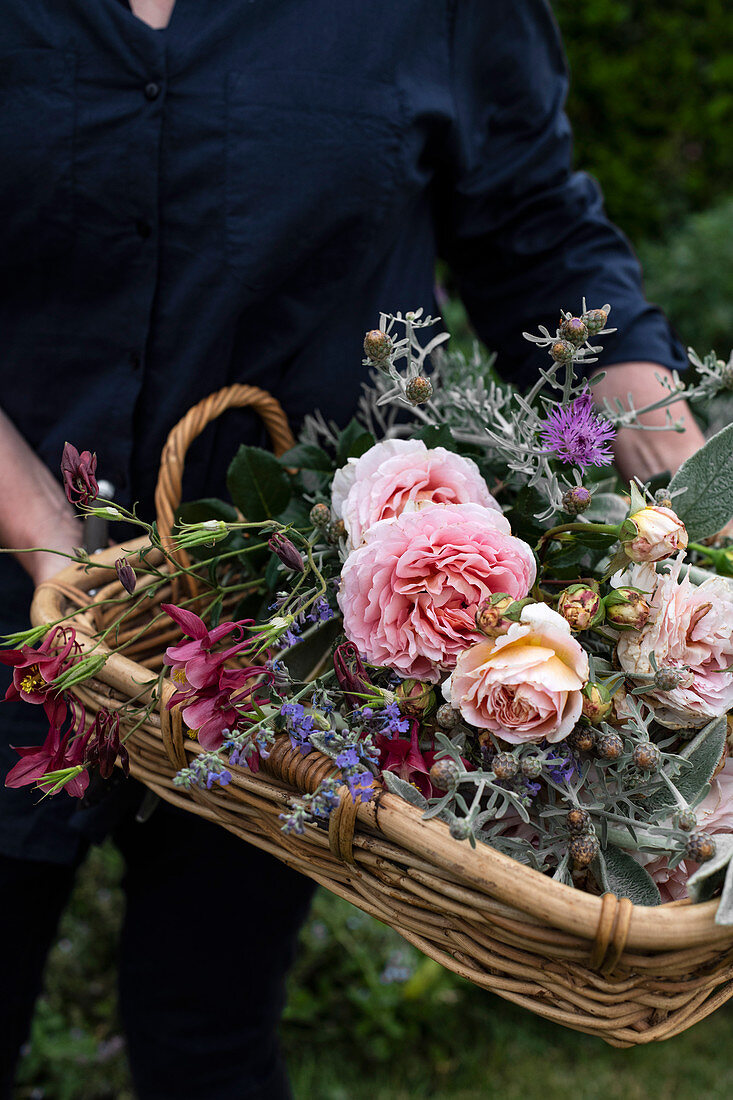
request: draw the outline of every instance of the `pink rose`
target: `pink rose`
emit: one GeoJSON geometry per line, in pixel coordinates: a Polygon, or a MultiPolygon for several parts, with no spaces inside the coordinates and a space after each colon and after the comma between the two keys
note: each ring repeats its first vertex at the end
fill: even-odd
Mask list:
{"type": "Polygon", "coordinates": [[[332,489],[332,508],[335,515],[343,520],[352,546],[359,546],[367,530],[378,520],[398,517],[405,508],[431,503],[450,504],[473,503],[499,510],[498,505],[473,461],[440,447],[430,449],[420,440],[389,439],[377,444],[358,459],[352,459],[335,474],[332,489]]]}
{"type": "Polygon", "coordinates": [[[470,724],[495,732],[500,738],[513,744],[546,740],[552,743],[560,741],[570,733],[580,717],[582,708],[582,689],[590,674],[587,654],[571,634],[569,625],[557,612],[542,604],[531,604],[522,609],[519,622],[512,624],[507,634],[493,640],[485,640],[465,651],[459,656],[455,670],[443,687],[445,696],[470,724]]]}
{"type": "Polygon", "coordinates": [[[683,684],[668,691],[655,690],[644,696],[659,722],[670,727],[698,726],[733,709],[733,672],[722,671],[733,663],[733,585],[723,577],[713,576],[697,587],[687,579],[680,580],[681,558],[666,576],[657,576],[652,564],[638,565],[630,570],[631,585],[650,593],[651,614],[642,631],[624,631],[617,644],[617,655],[622,668],[628,675],[653,673],[650,656],[653,651],[658,666],[679,669],[689,667],[692,677],[688,686],[683,684]]]}
{"type": "MultiPolygon", "coordinates": [[[[726,761],[724,768],[714,780],[708,793],[695,810],[697,818],[697,828],[712,835],[733,832],[733,761],[726,761]]],[[[688,897],[687,881],[700,865],[688,859],[682,860],[674,869],[670,869],[665,855],[655,857],[645,853],[634,853],[635,858],[644,866],[659,887],[663,903],[688,897]]]]}
{"type": "Polygon", "coordinates": [[[510,534],[509,523],[499,511],[474,504],[432,504],[374,524],[366,533],[364,543],[349,555],[343,567],[338,601],[343,613],[345,633],[370,663],[391,668],[404,676],[437,682],[442,670],[450,669],[466,646],[482,637],[476,630],[474,617],[477,606],[492,593],[505,592],[518,600],[526,595],[537,574],[531,547],[510,534]]]}

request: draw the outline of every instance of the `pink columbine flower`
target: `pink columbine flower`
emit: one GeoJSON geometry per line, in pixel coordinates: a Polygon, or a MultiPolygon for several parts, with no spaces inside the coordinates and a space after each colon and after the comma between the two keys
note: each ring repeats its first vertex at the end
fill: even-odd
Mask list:
{"type": "Polygon", "coordinates": [[[13,667],[13,679],[4,697],[9,701],[21,700],[36,704],[44,704],[47,699],[51,683],[57,676],[75,663],[81,652],[74,629],[57,626],[49,631],[36,649],[26,644],[18,650],[7,650],[0,653],[0,663],[13,667]]]}
{"type": "MultiPolygon", "coordinates": [[[[190,694],[218,684],[219,674],[226,661],[256,644],[256,638],[244,635],[245,629],[253,625],[253,620],[243,620],[235,622],[225,622],[209,630],[202,619],[191,611],[168,604],[161,604],[161,608],[181,629],[189,638],[167,649],[164,657],[165,663],[171,666],[171,676],[180,694],[186,691],[190,694]],[[215,651],[214,647],[230,635],[235,636],[235,644],[223,650],[215,651]]],[[[182,701],[179,693],[177,702],[182,701]]]]}
{"type": "Polygon", "coordinates": [[[344,618],[344,632],[369,663],[393,669],[402,675],[436,683],[443,671],[454,668],[457,657],[469,644],[482,638],[475,626],[475,610],[489,596],[503,591],[516,600],[526,596],[536,577],[535,559],[529,545],[511,535],[508,520],[497,510],[473,504],[432,504],[374,524],[366,534],[364,543],[350,554],[343,567],[338,599],[344,618]]]}
{"type": "Polygon", "coordinates": [[[733,585],[723,577],[712,576],[699,585],[694,585],[687,577],[679,579],[683,563],[681,554],[668,575],[657,575],[653,564],[635,565],[621,580],[647,593],[651,611],[647,623],[640,631],[625,631],[617,642],[617,656],[622,669],[629,675],[654,673],[650,658],[653,652],[658,668],[688,670],[690,674],[670,691],[654,689],[642,698],[654,708],[655,719],[672,728],[704,725],[707,721],[733,710],[733,672],[729,670],[733,662],[733,585]]]}
{"type": "MultiPolygon", "coordinates": [[[[273,673],[263,666],[251,666],[244,669],[221,669],[217,685],[209,685],[194,693],[187,694],[181,714],[186,726],[195,733],[202,747],[211,751],[218,749],[225,742],[227,733],[237,728],[251,724],[256,718],[254,706],[259,706],[266,700],[256,694],[257,688],[263,684],[272,682],[273,673]]],[[[169,703],[169,708],[182,702],[181,696],[174,696],[169,703]]],[[[252,762],[248,761],[252,771],[252,762]]]]}
{"type": "Polygon", "coordinates": [[[344,521],[351,547],[360,546],[367,530],[378,521],[397,517],[407,508],[414,508],[433,503],[450,504],[472,503],[499,510],[498,505],[473,461],[441,447],[429,448],[420,440],[389,439],[378,443],[358,459],[349,459],[347,465],[336,471],[332,488],[332,506],[334,514],[344,521]]]}
{"type": "MultiPolygon", "coordinates": [[[[73,711],[69,727],[64,734],[62,729],[67,712],[66,704],[58,698],[46,698],[43,703],[50,725],[49,731],[41,746],[12,746],[22,759],[7,773],[5,781],[6,787],[17,788],[37,783],[44,792],[51,793],[53,784],[40,782],[44,775],[83,764],[87,739],[83,732],[85,717],[83,707],[73,711]]],[[[85,770],[71,779],[63,788],[71,797],[82,797],[89,784],[89,775],[85,770]]]]}
{"type": "Polygon", "coordinates": [[[568,623],[555,611],[543,604],[530,604],[523,608],[518,622],[512,624],[506,634],[490,641],[485,640],[465,650],[458,658],[455,670],[443,686],[444,696],[466,721],[477,727],[490,730],[503,740],[513,744],[545,740],[555,743],[567,737],[582,714],[582,689],[588,678],[589,666],[587,654],[572,635],[568,623]]]}

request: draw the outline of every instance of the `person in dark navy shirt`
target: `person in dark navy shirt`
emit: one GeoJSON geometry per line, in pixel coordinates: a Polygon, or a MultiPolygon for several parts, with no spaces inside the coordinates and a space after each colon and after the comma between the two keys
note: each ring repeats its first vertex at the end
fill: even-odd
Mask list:
{"type": "MultiPolygon", "coordinates": [[[[560,309],[612,302],[618,334],[605,343],[603,393],[642,398],[659,391],[655,373],[685,366],[685,357],[662,314],[643,297],[638,265],[623,235],[606,218],[597,184],[571,167],[571,133],[563,110],[568,77],[556,27],[545,0],[338,0],[3,0],[0,16],[0,442],[0,539],[4,546],[69,549],[83,540],[56,479],[64,440],[98,452],[98,474],[114,484],[119,501],[150,515],[161,446],[170,427],[204,394],[235,381],[257,384],[277,395],[295,425],[315,407],[342,423],[352,414],[365,377],[359,342],[383,310],[432,309],[436,257],[448,260],[473,323],[509,379],[531,381],[538,361],[520,333],[556,323],[560,309]]],[[[284,977],[311,888],[306,880],[216,828],[162,805],[144,826],[133,822],[140,789],[132,783],[99,811],[81,810],[62,796],[37,803],[31,791],[0,789],[0,872],[3,942],[10,947],[0,1008],[2,1073],[8,1091],[17,1049],[26,1033],[43,961],[75,872],[91,840],[111,829],[127,860],[127,913],[121,953],[121,1001],[135,1084],[141,1097],[282,1097],[289,1093],[275,1038],[284,977]],[[211,966],[190,960],[193,927],[199,944],[211,944],[211,966]]],[[[240,441],[261,438],[252,417],[230,413],[198,442],[187,465],[186,496],[222,492],[227,461],[240,441]]],[[[702,442],[691,421],[686,434],[636,432],[618,442],[620,467],[644,475],[676,466],[702,442]]],[[[59,558],[38,554],[0,559],[1,631],[25,627],[32,584],[57,571],[59,558]]],[[[9,746],[42,739],[35,715],[4,704],[0,756],[6,767],[14,758],[9,746]]]]}

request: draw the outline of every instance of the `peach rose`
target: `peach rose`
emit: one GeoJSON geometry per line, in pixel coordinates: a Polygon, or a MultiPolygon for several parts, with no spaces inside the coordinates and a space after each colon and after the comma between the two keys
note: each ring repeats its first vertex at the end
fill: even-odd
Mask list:
{"type": "Polygon", "coordinates": [[[657,577],[653,564],[638,565],[629,570],[633,586],[650,593],[651,614],[642,631],[624,631],[617,644],[617,656],[623,670],[630,675],[653,673],[650,656],[653,651],[658,667],[689,668],[692,675],[689,686],[682,685],[667,691],[654,690],[643,697],[653,708],[658,722],[671,727],[698,726],[733,709],[733,672],[723,670],[733,663],[733,585],[723,577],[712,576],[697,587],[687,578],[680,580],[681,556],[667,575],[657,577]]]}
{"type": "Polygon", "coordinates": [[[349,554],[342,571],[338,601],[344,615],[344,631],[368,662],[393,669],[403,675],[436,683],[442,671],[453,668],[460,652],[481,637],[475,626],[475,610],[482,601],[494,593],[505,592],[517,600],[525,596],[534,582],[536,571],[534,555],[526,543],[510,534],[509,523],[499,511],[474,504],[431,504],[373,524],[365,534],[364,543],[349,554]]]}
{"type": "Polygon", "coordinates": [[[639,510],[629,517],[625,524],[629,529],[629,536],[622,539],[625,553],[634,562],[653,562],[669,557],[688,546],[688,536],[685,526],[673,510],[662,506],[650,505],[639,510]]]}
{"type": "Polygon", "coordinates": [[[589,664],[587,654],[571,634],[569,625],[557,612],[542,604],[531,604],[523,608],[518,622],[512,625],[506,634],[494,640],[481,642],[464,651],[458,658],[454,672],[443,686],[445,696],[470,724],[493,731],[502,739],[513,744],[546,740],[552,743],[560,741],[570,733],[580,717],[582,708],[582,689],[589,676],[589,664]]]}
{"type": "MultiPolygon", "coordinates": [[[[712,835],[733,832],[733,762],[727,760],[721,772],[713,781],[709,792],[696,808],[697,828],[712,835]]],[[[635,857],[646,869],[659,887],[663,903],[687,897],[687,881],[700,865],[688,859],[683,860],[673,869],[669,868],[666,856],[652,856],[647,853],[634,853],[635,857]]]]}
{"type": "Polygon", "coordinates": [[[473,503],[500,510],[473,460],[439,447],[430,449],[420,440],[389,439],[376,444],[358,459],[349,459],[347,465],[336,471],[332,488],[332,509],[337,518],[343,519],[352,547],[360,546],[367,529],[380,520],[397,517],[405,508],[431,503],[450,504],[473,503]]]}

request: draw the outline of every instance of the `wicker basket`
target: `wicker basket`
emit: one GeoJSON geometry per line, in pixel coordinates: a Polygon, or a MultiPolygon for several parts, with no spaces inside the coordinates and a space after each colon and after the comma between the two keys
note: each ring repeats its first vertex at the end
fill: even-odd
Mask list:
{"type": "MultiPolygon", "coordinates": [[[[371,802],[354,806],[345,788],[327,830],[309,827],[302,837],[282,834],[278,817],[294,794],[310,791],[335,770],[332,761],[316,751],[302,757],[283,735],[258,775],[236,767],[228,787],[184,792],[173,786],[173,776],[202,749],[189,737],[177,711],[166,709],[174,687],[165,681],[155,709],[127,740],[133,775],[167,801],[217,823],[396,929],[405,939],[453,971],[503,997],[570,1028],[600,1036],[613,1045],[623,1047],[672,1037],[706,1016],[733,996],[733,929],[714,924],[717,900],[694,906],[683,902],[647,908],[609,894],[599,897],[562,885],[482,844],[475,849],[452,839],[443,821],[423,821],[419,810],[384,790],[371,802]]],[[[121,624],[115,645],[141,634],[122,654],[114,652],[96,678],[72,689],[90,712],[132,699],[149,702],[152,692],[140,685],[161,667],[163,650],[176,638],[177,629],[156,607],[172,595],[169,587],[147,601],[121,624]]],[[[164,449],[156,499],[160,530],[168,535],[180,493],[183,461],[188,445],[209,421],[231,406],[252,405],[265,419],[278,454],[293,443],[281,406],[265,392],[240,385],[214,394],[196,406],[172,432],[164,449]]],[[[105,569],[71,566],[37,589],[32,610],[34,624],[54,621],[95,599],[93,610],[77,613],[74,623],[83,650],[93,649],[95,633],[120,616],[122,590],[105,569]]],[[[121,553],[114,547],[94,559],[110,565],[121,553]]],[[[142,542],[123,547],[129,557],[142,542]]]]}

